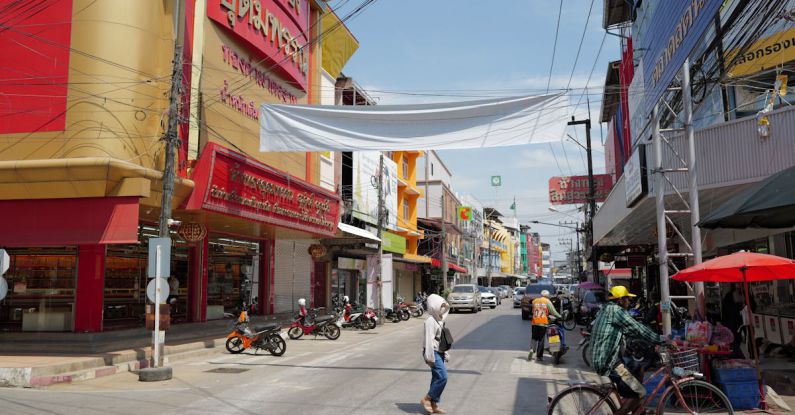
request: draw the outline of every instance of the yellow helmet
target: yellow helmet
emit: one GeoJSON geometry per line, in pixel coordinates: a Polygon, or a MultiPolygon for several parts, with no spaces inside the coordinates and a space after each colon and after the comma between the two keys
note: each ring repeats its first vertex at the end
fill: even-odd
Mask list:
{"type": "Polygon", "coordinates": [[[612,300],[621,298],[626,297],[635,297],[637,296],[629,292],[626,287],[620,285],[618,286],[614,286],[610,291],[610,295],[609,299],[612,300]]]}

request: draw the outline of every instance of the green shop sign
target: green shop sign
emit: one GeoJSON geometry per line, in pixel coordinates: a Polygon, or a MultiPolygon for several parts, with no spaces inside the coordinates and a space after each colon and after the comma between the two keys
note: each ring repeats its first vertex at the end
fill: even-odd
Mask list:
{"type": "Polygon", "coordinates": [[[404,237],[388,232],[382,232],[382,243],[384,251],[396,253],[401,254],[405,254],[406,250],[406,240],[404,237]]]}

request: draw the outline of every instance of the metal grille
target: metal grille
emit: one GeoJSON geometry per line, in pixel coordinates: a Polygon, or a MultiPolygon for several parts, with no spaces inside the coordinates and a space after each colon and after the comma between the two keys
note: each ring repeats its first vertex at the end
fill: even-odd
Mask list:
{"type": "Polygon", "coordinates": [[[672,367],[677,367],[686,370],[686,371],[699,372],[701,367],[697,348],[684,348],[679,350],[666,352],[669,358],[664,360],[672,367]]]}

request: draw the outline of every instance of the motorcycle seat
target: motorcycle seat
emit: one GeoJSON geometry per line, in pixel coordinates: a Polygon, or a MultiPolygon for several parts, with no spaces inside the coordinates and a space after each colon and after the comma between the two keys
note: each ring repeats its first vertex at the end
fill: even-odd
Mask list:
{"type": "Polygon", "coordinates": [[[269,331],[273,331],[281,328],[281,324],[277,323],[269,323],[267,324],[255,327],[255,331],[260,332],[269,331]]]}
{"type": "Polygon", "coordinates": [[[324,316],[319,316],[314,320],[317,322],[323,322],[331,320],[335,319],[334,318],[334,316],[328,315],[322,315],[324,316]]]}

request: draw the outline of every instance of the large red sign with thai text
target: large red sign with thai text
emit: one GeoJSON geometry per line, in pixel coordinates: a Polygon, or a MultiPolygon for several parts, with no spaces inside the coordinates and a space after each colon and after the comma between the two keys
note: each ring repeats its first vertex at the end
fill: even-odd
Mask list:
{"type": "MultiPolygon", "coordinates": [[[[206,148],[197,167],[195,180],[208,180],[202,184],[198,183],[194,192],[203,192],[200,208],[266,223],[290,228],[321,235],[332,236],[336,233],[339,216],[340,205],[339,198],[334,194],[218,145],[211,143],[206,148]]],[[[188,203],[188,208],[195,208],[196,200],[193,194],[188,203]]]]}
{"type": "MultiPolygon", "coordinates": [[[[567,204],[584,204],[588,202],[589,188],[589,181],[588,176],[568,176],[564,177],[553,177],[549,179],[549,191],[550,203],[558,205],[567,204]]],[[[594,175],[595,195],[595,200],[600,203],[605,201],[612,188],[612,177],[608,174],[599,174],[594,175]]]]}
{"type": "Polygon", "coordinates": [[[61,131],[65,129],[72,18],[72,0],[62,0],[51,2],[1,2],[0,20],[5,27],[0,30],[0,134],[52,131],[61,131]]]}
{"type": "Polygon", "coordinates": [[[242,40],[261,53],[277,72],[301,90],[306,92],[309,66],[309,57],[308,48],[303,48],[308,42],[307,32],[309,20],[309,0],[207,0],[207,14],[209,18],[236,34],[242,40]]]}

